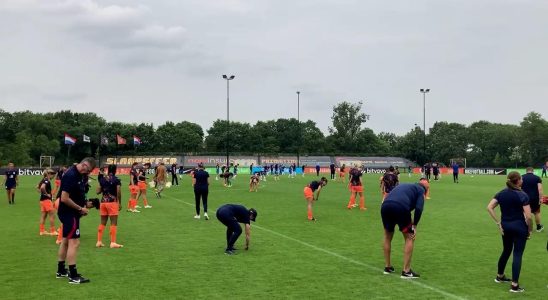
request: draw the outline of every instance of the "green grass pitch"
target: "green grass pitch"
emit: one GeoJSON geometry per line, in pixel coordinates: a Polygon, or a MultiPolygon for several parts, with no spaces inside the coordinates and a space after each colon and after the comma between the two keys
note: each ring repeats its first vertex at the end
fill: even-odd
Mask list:
{"type": "MultiPolygon", "coordinates": [[[[380,212],[379,175],[364,175],[367,211],[345,209],[349,196],[345,183],[329,181],[314,206],[315,223],[306,220],[306,206],[302,191],[305,184],[316,177],[311,175],[290,179],[284,176],[276,183],[269,176],[256,193],[248,192],[248,176],[237,176],[232,188],[226,188],[212,176],[209,206],[210,221],[194,219],[194,200],[189,176],[184,176],[180,186],[167,189],[162,199],[157,199],[149,192],[152,209],[142,209],[140,215],[125,212],[128,196],[127,177],[123,177],[124,206],[119,221],[118,242],[125,245],[124,249],[94,248],[99,215],[95,210],[81,221],[81,245],[78,258],[78,270],[92,282],[81,286],[69,285],[66,279],[55,279],[57,247],[52,236],[38,236],[39,200],[34,187],[39,177],[21,177],[15,206],[8,206],[4,191],[0,196],[0,219],[2,230],[0,241],[0,299],[109,299],[433,299],[510,299],[520,297],[531,299],[548,299],[548,254],[546,250],[546,232],[533,234],[526,247],[520,281],[526,292],[520,295],[508,293],[509,284],[494,284],[497,261],[503,246],[496,226],[487,214],[486,206],[494,194],[504,187],[505,176],[462,176],[460,184],[454,184],[448,176],[432,183],[431,200],[427,201],[422,219],[419,225],[412,266],[422,277],[414,281],[400,279],[403,241],[400,233],[396,234],[393,243],[393,261],[397,274],[383,275],[382,237],[383,233],[380,212]],[[253,224],[250,251],[238,250],[235,256],[225,256],[225,229],[215,216],[215,209],[225,203],[240,203],[258,210],[257,222],[253,224]]],[[[235,247],[243,249],[243,234],[235,247]]],[[[402,174],[402,181],[418,180],[402,174]]],[[[505,273],[511,276],[511,258],[505,273]]],[[[108,245],[108,228],[102,240],[108,245]]],[[[544,218],[548,225],[548,214],[544,218]]]]}

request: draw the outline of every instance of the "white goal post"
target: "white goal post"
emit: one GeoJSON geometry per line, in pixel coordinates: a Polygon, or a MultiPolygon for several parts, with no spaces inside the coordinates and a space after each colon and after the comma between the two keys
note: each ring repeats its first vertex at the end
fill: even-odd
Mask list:
{"type": "Polygon", "coordinates": [[[53,156],[40,156],[40,168],[50,168],[53,166],[55,159],[55,157],[53,156]]]}

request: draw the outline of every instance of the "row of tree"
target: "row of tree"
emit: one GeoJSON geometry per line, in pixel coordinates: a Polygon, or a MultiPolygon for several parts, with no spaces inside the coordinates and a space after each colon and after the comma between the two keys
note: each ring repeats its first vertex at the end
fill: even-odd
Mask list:
{"type": "Polygon", "coordinates": [[[227,136],[227,121],[216,120],[205,135],[201,125],[186,121],[175,123],[169,121],[155,128],[152,124],[130,124],[118,122],[109,122],[94,113],[77,113],[69,111],[50,113],[36,113],[28,111],[10,113],[0,109],[0,162],[3,166],[9,161],[22,165],[36,165],[41,155],[55,156],[57,161],[65,162],[67,149],[62,140],[65,132],[80,138],[85,134],[91,138],[90,143],[77,143],[71,148],[70,159],[77,159],[90,155],[122,154],[126,155],[163,154],[204,154],[225,153],[227,141],[232,154],[252,154],[349,155],[372,156],[401,156],[420,163],[427,161],[437,161],[448,164],[451,158],[466,158],[468,165],[480,167],[537,166],[548,159],[548,122],[539,114],[531,111],[519,125],[498,124],[480,120],[468,126],[459,123],[436,122],[424,139],[423,130],[418,126],[401,136],[386,132],[376,133],[364,126],[369,116],[362,112],[362,103],[342,102],[333,107],[332,124],[326,137],[311,119],[300,123],[295,119],[282,119],[258,122],[254,125],[238,122],[230,122],[227,136]],[[118,134],[127,137],[134,135],[141,137],[141,146],[117,145],[114,138],[118,134]],[[101,136],[109,137],[109,143],[105,145],[101,143],[101,136]],[[426,141],[426,152],[423,148],[426,141]]]}

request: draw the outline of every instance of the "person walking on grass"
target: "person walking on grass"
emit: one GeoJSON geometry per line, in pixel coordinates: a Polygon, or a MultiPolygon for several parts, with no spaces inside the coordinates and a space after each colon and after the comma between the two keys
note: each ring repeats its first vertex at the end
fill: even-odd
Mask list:
{"type": "Polygon", "coordinates": [[[529,199],[529,203],[531,208],[531,212],[534,216],[536,227],[536,232],[541,232],[545,229],[541,222],[541,206],[542,202],[543,190],[542,179],[538,176],[534,174],[534,170],[531,166],[526,169],[526,173],[522,177],[522,190],[528,195],[529,199]]]}
{"type": "Polygon", "coordinates": [[[58,233],[55,228],[54,213],[55,211],[53,207],[52,196],[52,190],[51,181],[56,174],[54,170],[50,169],[46,169],[43,173],[43,179],[38,183],[38,188],[40,192],[40,200],[41,214],[39,228],[39,235],[51,235],[55,236],[59,234],[58,233]],[[45,224],[46,218],[49,218],[50,228],[49,234],[45,228],[45,224]]]}
{"type": "Polygon", "coordinates": [[[202,201],[204,212],[204,216],[203,214],[205,220],[209,220],[209,217],[207,213],[208,207],[208,197],[210,180],[209,179],[209,172],[205,171],[203,163],[199,163],[197,169],[194,173],[192,181],[194,191],[195,199],[195,203],[196,215],[193,217],[196,219],[200,219],[200,200],[202,201]]]}
{"type": "Polygon", "coordinates": [[[498,270],[494,282],[501,283],[511,282],[510,292],[520,293],[525,291],[519,284],[519,278],[521,269],[522,259],[527,240],[530,236],[532,231],[531,208],[529,204],[529,197],[521,188],[523,182],[522,178],[518,172],[513,171],[509,173],[507,177],[506,188],[496,194],[487,206],[488,213],[495,222],[502,236],[503,249],[498,262],[498,270]],[[512,278],[510,279],[505,276],[505,268],[509,258],[513,252],[512,273],[512,278]],[[494,209],[500,205],[501,214],[499,219],[494,209]]]}
{"type": "Polygon", "coordinates": [[[4,185],[7,193],[8,203],[11,205],[15,204],[15,192],[19,182],[18,176],[18,172],[15,168],[13,163],[11,162],[10,162],[6,171],[5,172],[4,185]]]}

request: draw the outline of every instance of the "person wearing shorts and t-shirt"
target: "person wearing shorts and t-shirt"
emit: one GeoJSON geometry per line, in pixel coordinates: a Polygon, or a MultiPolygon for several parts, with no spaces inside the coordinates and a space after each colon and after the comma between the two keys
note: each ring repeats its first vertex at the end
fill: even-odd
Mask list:
{"type": "Polygon", "coordinates": [[[99,185],[97,188],[97,194],[102,194],[100,208],[101,221],[98,230],[96,247],[104,247],[102,240],[103,233],[107,222],[110,218],[110,226],[109,230],[110,234],[110,248],[121,248],[124,246],[116,243],[117,233],[117,221],[120,209],[121,209],[121,181],[116,175],[117,168],[116,165],[109,165],[106,173],[101,173],[98,177],[99,185]]]}
{"type": "Polygon", "coordinates": [[[359,205],[361,210],[366,210],[365,204],[365,200],[363,190],[363,186],[361,177],[362,175],[361,171],[356,167],[355,167],[350,170],[350,184],[349,184],[351,195],[347,207],[349,209],[356,207],[356,197],[359,193],[360,201],[359,205]]]}
{"type": "Polygon", "coordinates": [[[58,254],[58,261],[57,278],[69,277],[69,283],[76,284],[86,283],[90,280],[77,273],[76,261],[79,244],[80,230],[79,226],[81,217],[87,215],[89,211],[87,205],[85,196],[87,189],[87,177],[95,167],[96,163],[94,158],[89,157],[83,159],[80,163],[70,167],[63,176],[61,183],[61,197],[58,210],[58,216],[63,226],[63,237],[58,254]],[[69,266],[68,273],[65,267],[65,262],[68,262],[69,266]]]}
{"type": "Polygon", "coordinates": [[[419,278],[421,276],[411,270],[411,260],[416,232],[416,228],[421,218],[424,207],[424,198],[429,185],[428,180],[424,178],[416,184],[401,184],[395,187],[388,195],[381,205],[381,214],[384,230],[384,242],[383,247],[384,251],[385,263],[384,274],[390,274],[396,272],[391,263],[391,242],[393,238],[395,226],[398,225],[399,229],[402,233],[405,241],[403,267],[400,278],[409,279],[419,278]],[[413,221],[411,218],[411,211],[414,211],[413,221]]]}
{"type": "Polygon", "coordinates": [[[324,177],[322,177],[320,181],[313,181],[308,184],[304,189],[304,195],[307,202],[307,216],[309,221],[316,221],[316,220],[313,215],[312,206],[313,202],[318,200],[321,189],[327,184],[328,180],[324,177]]]}

